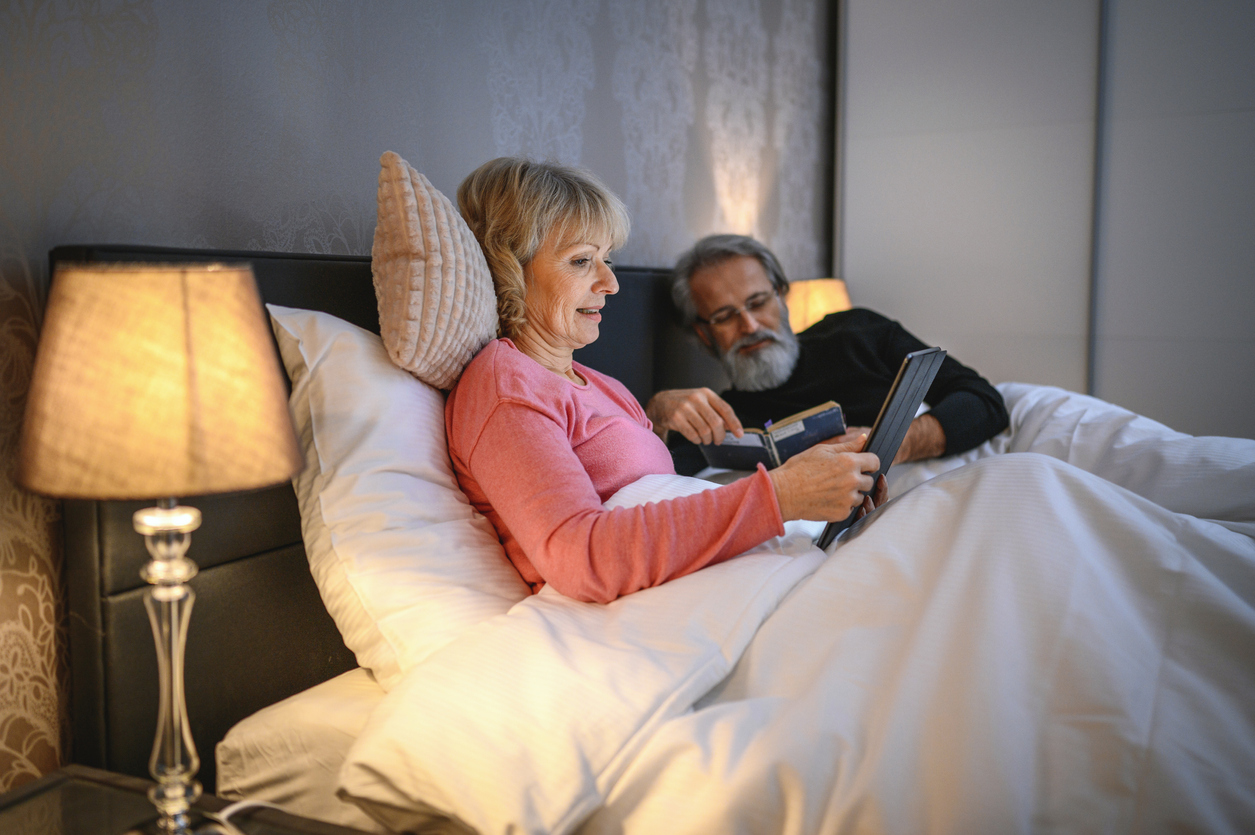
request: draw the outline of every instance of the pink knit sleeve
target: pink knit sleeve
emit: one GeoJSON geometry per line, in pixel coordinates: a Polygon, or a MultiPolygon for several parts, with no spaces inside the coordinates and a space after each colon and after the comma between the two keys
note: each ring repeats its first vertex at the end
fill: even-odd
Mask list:
{"type": "Polygon", "coordinates": [[[764,469],[732,484],[685,497],[635,507],[606,510],[561,427],[535,410],[515,402],[501,402],[487,421],[468,460],[469,470],[542,578],[566,596],[600,603],[678,577],[737,555],[784,530],[772,482],[764,469]]]}

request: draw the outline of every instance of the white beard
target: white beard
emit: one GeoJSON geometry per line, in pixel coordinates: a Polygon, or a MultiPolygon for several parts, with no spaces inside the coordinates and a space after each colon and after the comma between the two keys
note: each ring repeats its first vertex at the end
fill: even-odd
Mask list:
{"type": "Polygon", "coordinates": [[[797,338],[786,325],[777,330],[763,329],[741,338],[720,355],[720,360],[731,381],[734,388],[743,391],[761,391],[777,387],[787,380],[795,367],[799,352],[797,338]],[[748,354],[741,354],[740,349],[764,340],[771,343],[748,354]]]}

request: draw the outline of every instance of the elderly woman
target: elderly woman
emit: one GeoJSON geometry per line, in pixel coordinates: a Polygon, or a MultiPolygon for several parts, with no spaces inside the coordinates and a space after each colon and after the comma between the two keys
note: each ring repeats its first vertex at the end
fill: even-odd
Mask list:
{"type": "Polygon", "coordinates": [[[619,288],[608,256],[628,238],[629,222],[624,205],[590,174],[560,166],[504,157],[487,163],[467,177],[458,190],[459,209],[485,252],[497,291],[501,337],[487,344],[467,367],[446,401],[446,421],[450,454],[459,483],[474,506],[494,524],[510,560],[535,591],[546,584],[575,599],[604,602],[726,560],[783,531],[782,523],[792,519],[839,520],[862,503],[878,464],[875,455],[854,451],[860,442],[817,446],[769,472],[762,468],[748,478],[690,496],[608,511],[602,501],[646,474],[674,473],[671,457],[638,402],[621,383],[573,361],[573,351],[598,339],[603,306],[619,288]]]}

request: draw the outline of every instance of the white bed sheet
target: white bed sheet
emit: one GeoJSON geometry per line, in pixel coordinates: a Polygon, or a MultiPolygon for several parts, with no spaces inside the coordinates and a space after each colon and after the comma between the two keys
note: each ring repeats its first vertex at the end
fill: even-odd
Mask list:
{"type": "Polygon", "coordinates": [[[582,830],[588,832],[937,832],[1255,832],[1255,543],[1220,526],[1170,513],[1123,490],[1045,458],[1015,456],[1014,467],[983,472],[989,461],[947,474],[896,501],[836,551],[763,625],[730,677],[687,713],[668,721],[652,735],[582,830]],[[1035,510],[1006,498],[1036,492],[1035,510]]]}
{"type": "Polygon", "coordinates": [[[384,832],[382,826],[355,805],[342,802],[336,795],[338,776],[350,746],[359,735],[385,692],[366,669],[356,668],[255,713],[233,727],[216,748],[217,796],[230,800],[252,799],[275,803],[291,813],[372,832],[384,832]]]}
{"type": "Polygon", "coordinates": [[[1121,487],[1046,456],[1012,453],[944,474],[886,505],[822,559],[766,614],[732,673],[713,692],[695,696],[689,684],[708,668],[710,645],[729,653],[737,644],[694,624],[725,626],[729,605],[741,617],[767,608],[761,596],[738,589],[746,580],[709,569],[684,579],[687,610],[651,605],[650,592],[680,589],[680,581],[597,608],[542,594],[516,606],[518,620],[484,624],[471,641],[456,641],[390,692],[347,755],[340,791],[398,830],[445,814],[481,832],[805,832],[1255,831],[1255,659],[1255,541],[1223,526],[1169,511],[1121,487]]]}
{"type": "Polygon", "coordinates": [[[244,722],[219,747],[220,790],[285,802],[292,811],[367,828],[329,793],[338,761],[340,792],[397,826],[445,814],[485,831],[693,832],[1138,831],[1255,831],[1255,593],[1255,453],[1253,442],[1190,438],[1094,399],[1045,387],[1006,385],[1012,430],[966,459],[901,468],[935,480],[898,497],[839,543],[832,558],[804,556],[766,598],[709,569],[656,591],[683,597],[652,612],[649,592],[624,599],[655,631],[624,630],[632,615],[617,614],[610,633],[659,646],[606,647],[605,608],[543,594],[525,602],[512,623],[488,624],[423,668],[427,678],[384,697],[381,690],[355,692],[353,708],[303,694],[244,722]],[[575,715],[588,700],[622,707],[570,728],[520,717],[575,715]],[[1038,455],[1004,456],[957,470],[964,462],[1018,449],[1043,451],[1124,483],[1124,487],[1038,455]],[[724,657],[729,674],[693,688],[697,666],[710,678],[712,656],[684,645],[691,637],[724,657]],[[518,691],[528,679],[582,689],[578,703],[554,701],[552,687],[518,691]],[[325,723],[335,714],[335,733],[294,731],[292,725],[325,723]],[[730,605],[762,619],[750,626],[726,615],[730,605]],[[1178,505],[1216,523],[1169,510],[1154,500],[1178,505]],[[515,682],[500,670],[526,659],[515,682]],[[257,734],[282,740],[241,744],[257,734]]]}

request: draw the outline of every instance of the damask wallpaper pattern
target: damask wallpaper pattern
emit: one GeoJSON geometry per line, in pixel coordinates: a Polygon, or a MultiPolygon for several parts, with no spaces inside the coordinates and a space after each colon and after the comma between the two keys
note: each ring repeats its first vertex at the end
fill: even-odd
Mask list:
{"type": "Polygon", "coordinates": [[[767,50],[769,37],[759,24],[755,0],[732,0],[711,5],[707,9],[709,24],[703,35],[703,55],[710,81],[706,113],[707,126],[709,130],[719,225],[741,234],[760,235],[758,216],[763,151],[767,142],[766,96],[770,81],[767,50]]]}
{"type": "Polygon", "coordinates": [[[449,195],[475,166],[497,155],[521,154],[587,166],[625,199],[635,227],[619,263],[666,265],[698,236],[717,231],[751,231],[775,248],[791,277],[807,278],[828,272],[832,149],[832,8],[827,0],[369,0],[219,0],[0,0],[0,791],[54,769],[66,756],[67,670],[57,504],[14,486],[14,459],[47,285],[47,250],[60,243],[111,242],[330,253],[368,254],[373,236],[378,158],[385,149],[399,152],[449,195]]]}
{"type": "Polygon", "coordinates": [[[684,245],[681,228],[673,220],[684,215],[684,178],[687,146],[696,111],[696,96],[692,76],[698,62],[699,36],[696,20],[697,0],[644,0],[639,4],[610,4],[611,33],[617,46],[613,71],[613,97],[623,110],[624,156],[627,184],[621,196],[634,210],[633,238],[641,250],[656,252],[680,251],[684,245]],[[639,211],[649,205],[654,211],[639,211]]]}

